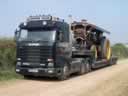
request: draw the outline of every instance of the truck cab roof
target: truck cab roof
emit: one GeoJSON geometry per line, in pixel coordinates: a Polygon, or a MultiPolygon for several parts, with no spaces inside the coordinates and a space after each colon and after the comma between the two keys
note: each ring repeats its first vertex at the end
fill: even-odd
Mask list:
{"type": "Polygon", "coordinates": [[[29,16],[26,20],[26,21],[20,24],[19,27],[22,29],[37,29],[41,28],[39,29],[46,28],[58,28],[63,24],[64,25],[65,24],[69,25],[65,22],[64,21],[64,20],[57,17],[54,17],[50,15],[40,15],[36,16],[29,16]]]}

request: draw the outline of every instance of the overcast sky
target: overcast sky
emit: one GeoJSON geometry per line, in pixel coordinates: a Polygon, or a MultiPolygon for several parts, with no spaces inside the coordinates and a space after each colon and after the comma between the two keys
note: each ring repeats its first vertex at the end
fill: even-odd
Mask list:
{"type": "Polygon", "coordinates": [[[68,20],[68,15],[71,14],[74,18],[75,19],[82,19],[84,18],[88,20],[88,22],[90,22],[98,25],[111,32],[111,36],[107,36],[111,39],[112,43],[121,42],[126,43],[124,42],[128,42],[128,0],[0,0],[0,37],[11,37],[14,35],[14,31],[17,27],[19,23],[25,20],[25,18],[29,16],[29,15],[48,14],[55,15],[53,16],[58,16],[67,20],[68,20]]]}

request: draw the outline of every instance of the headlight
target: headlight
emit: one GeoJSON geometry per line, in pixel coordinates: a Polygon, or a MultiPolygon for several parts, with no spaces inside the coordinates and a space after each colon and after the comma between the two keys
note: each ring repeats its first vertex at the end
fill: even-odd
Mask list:
{"type": "Polygon", "coordinates": [[[20,69],[16,69],[16,72],[20,72],[20,69]]]}
{"type": "Polygon", "coordinates": [[[20,67],[21,63],[22,62],[17,62],[17,66],[18,64],[20,67]]]}
{"type": "Polygon", "coordinates": [[[17,60],[21,60],[21,58],[17,58],[17,60]]]}
{"type": "Polygon", "coordinates": [[[48,63],[48,67],[53,67],[54,65],[54,63],[50,62],[48,63]]]}

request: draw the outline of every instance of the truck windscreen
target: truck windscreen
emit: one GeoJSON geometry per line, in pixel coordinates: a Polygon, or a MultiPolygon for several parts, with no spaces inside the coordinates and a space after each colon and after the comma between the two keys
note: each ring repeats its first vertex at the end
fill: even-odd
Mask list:
{"type": "Polygon", "coordinates": [[[54,30],[28,30],[22,29],[19,36],[19,41],[51,41],[51,42],[55,41],[56,33],[56,31],[54,30]]]}

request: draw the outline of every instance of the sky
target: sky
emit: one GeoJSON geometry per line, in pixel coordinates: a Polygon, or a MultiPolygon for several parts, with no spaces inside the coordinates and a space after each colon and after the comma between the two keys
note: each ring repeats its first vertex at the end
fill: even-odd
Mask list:
{"type": "Polygon", "coordinates": [[[0,0],[0,37],[13,37],[15,29],[17,28],[20,23],[21,22],[25,21],[26,18],[31,15],[48,14],[50,14],[54,16],[57,16],[64,19],[68,21],[68,16],[71,15],[73,16],[73,20],[79,20],[84,19],[88,20],[88,22],[95,24],[111,32],[111,34],[106,36],[113,42],[111,43],[117,43],[119,42],[124,43],[128,43],[128,0],[0,0]]]}

